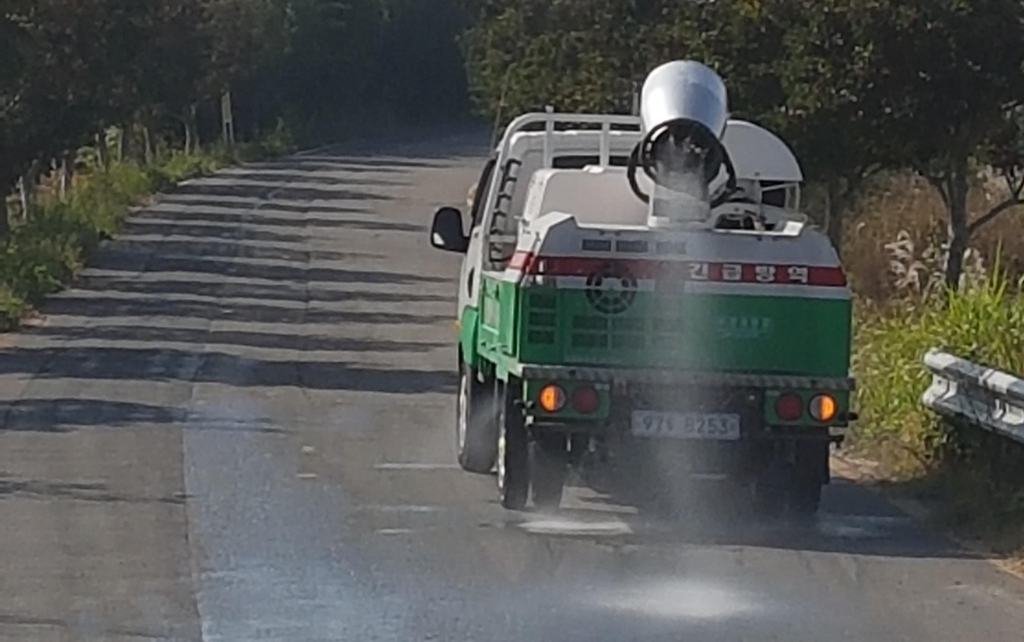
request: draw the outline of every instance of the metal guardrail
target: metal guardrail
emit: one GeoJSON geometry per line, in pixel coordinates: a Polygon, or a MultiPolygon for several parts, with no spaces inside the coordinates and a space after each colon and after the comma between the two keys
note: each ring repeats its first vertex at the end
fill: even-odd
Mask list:
{"type": "Polygon", "coordinates": [[[925,355],[923,361],[933,376],[932,385],[923,393],[921,401],[925,406],[950,419],[969,422],[1018,442],[1024,444],[1024,380],[1010,374],[980,365],[941,351],[932,349],[925,355]]]}

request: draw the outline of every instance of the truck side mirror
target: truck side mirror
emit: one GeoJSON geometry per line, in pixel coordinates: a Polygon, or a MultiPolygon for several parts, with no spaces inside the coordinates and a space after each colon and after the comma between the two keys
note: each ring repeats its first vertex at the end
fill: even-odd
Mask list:
{"type": "Polygon", "coordinates": [[[463,231],[462,213],[458,209],[451,207],[443,207],[436,212],[431,231],[431,244],[436,248],[452,252],[465,253],[469,245],[469,239],[463,231]]]}

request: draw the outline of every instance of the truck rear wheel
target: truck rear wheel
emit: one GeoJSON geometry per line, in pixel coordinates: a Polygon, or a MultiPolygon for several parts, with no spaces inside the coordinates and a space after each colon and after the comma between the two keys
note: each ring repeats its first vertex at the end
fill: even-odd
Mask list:
{"type": "Polygon", "coordinates": [[[819,509],[823,486],[828,480],[829,445],[827,441],[808,441],[785,444],[787,450],[777,449],[772,459],[760,472],[754,482],[755,507],[762,515],[775,517],[785,514],[798,519],[813,518],[819,509]]]}
{"type": "Polygon", "coordinates": [[[531,493],[534,506],[539,509],[557,509],[561,501],[565,482],[568,456],[567,437],[563,434],[538,434],[530,445],[530,459],[531,493]]]}
{"type": "Polygon", "coordinates": [[[756,477],[753,482],[753,499],[755,512],[764,517],[777,517],[784,511],[790,475],[790,468],[779,461],[771,461],[756,477]]]}
{"type": "Polygon", "coordinates": [[[789,490],[789,510],[795,517],[813,517],[819,510],[823,486],[829,479],[829,456],[830,444],[826,441],[808,441],[797,444],[795,464],[789,490]]]}
{"type": "Polygon", "coordinates": [[[520,386],[518,380],[510,377],[508,383],[497,383],[498,398],[501,410],[499,422],[497,454],[497,479],[500,503],[505,509],[520,510],[525,507],[529,496],[530,479],[528,441],[524,414],[520,405],[520,386]]]}
{"type": "Polygon", "coordinates": [[[456,442],[458,462],[464,470],[475,473],[486,474],[492,470],[496,462],[498,446],[497,411],[493,387],[477,381],[475,368],[463,364],[460,370],[460,377],[457,407],[456,442]]]}
{"type": "Polygon", "coordinates": [[[822,491],[822,483],[816,478],[811,478],[798,472],[795,477],[790,488],[789,499],[789,509],[794,516],[800,518],[811,518],[818,512],[822,491]]]}

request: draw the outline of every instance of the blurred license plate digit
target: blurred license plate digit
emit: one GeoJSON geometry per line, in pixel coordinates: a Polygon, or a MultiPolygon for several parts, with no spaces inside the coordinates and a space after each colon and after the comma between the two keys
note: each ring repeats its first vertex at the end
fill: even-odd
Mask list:
{"type": "Polygon", "coordinates": [[[631,430],[633,436],[659,438],[726,440],[739,440],[741,435],[739,414],[670,412],[639,410],[632,413],[631,430]]]}

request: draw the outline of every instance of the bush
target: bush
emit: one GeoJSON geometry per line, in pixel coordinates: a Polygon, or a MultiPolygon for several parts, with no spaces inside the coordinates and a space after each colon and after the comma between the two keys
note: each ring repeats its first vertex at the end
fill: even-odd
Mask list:
{"type": "Polygon", "coordinates": [[[0,331],[4,331],[13,328],[17,323],[25,309],[25,303],[19,299],[5,286],[0,285],[0,331]]]}
{"type": "Polygon", "coordinates": [[[152,170],[152,173],[156,175],[161,185],[173,185],[194,178],[211,174],[226,164],[213,155],[189,155],[179,152],[174,152],[167,161],[152,170]]]}
{"type": "Polygon", "coordinates": [[[1012,372],[1024,372],[1024,297],[1001,270],[997,268],[959,293],[908,300],[882,308],[862,303],[857,306],[853,368],[860,387],[857,398],[860,420],[851,440],[853,446],[875,457],[895,476],[907,477],[934,471],[949,454],[950,434],[920,402],[920,396],[928,385],[929,376],[920,359],[929,348],[936,347],[966,359],[1012,372]]]}

